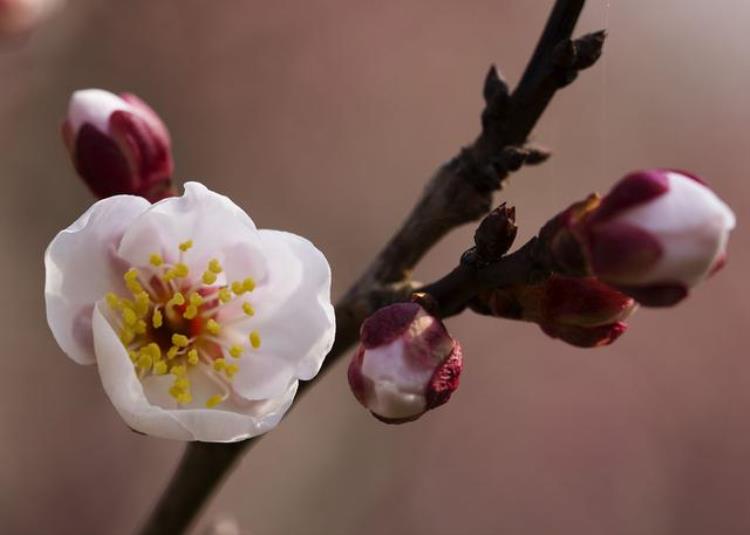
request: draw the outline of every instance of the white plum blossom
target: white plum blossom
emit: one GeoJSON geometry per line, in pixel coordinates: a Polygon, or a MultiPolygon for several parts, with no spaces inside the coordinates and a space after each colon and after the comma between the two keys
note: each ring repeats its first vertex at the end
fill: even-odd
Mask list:
{"type": "Polygon", "coordinates": [[[78,364],[96,364],[106,393],[125,422],[136,431],[163,438],[217,442],[239,441],[268,431],[280,421],[295,396],[299,381],[315,377],[333,343],[336,326],[330,298],[331,272],[325,256],[308,241],[292,233],[257,229],[248,215],[232,201],[195,182],[186,183],[184,195],[151,204],[140,196],[120,195],[100,200],[52,241],[45,254],[46,277],[45,292],[48,323],[62,350],[78,364]]]}

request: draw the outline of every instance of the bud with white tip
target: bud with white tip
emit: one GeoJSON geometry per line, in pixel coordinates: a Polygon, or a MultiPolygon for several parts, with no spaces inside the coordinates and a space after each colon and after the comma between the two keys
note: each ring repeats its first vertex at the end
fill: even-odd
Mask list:
{"type": "Polygon", "coordinates": [[[170,137],[165,125],[154,111],[136,96],[125,93],[118,95],[99,89],[88,89],[74,92],[70,100],[67,116],[62,127],[63,139],[71,155],[76,170],[97,198],[104,198],[119,194],[129,194],[141,196],[152,202],[174,195],[171,179],[173,168],[170,137]]]}
{"type": "Polygon", "coordinates": [[[364,322],[361,329],[361,343],[349,367],[348,374],[350,386],[357,400],[377,418],[387,423],[403,423],[417,419],[427,411],[445,403],[458,386],[462,365],[462,352],[460,344],[450,336],[440,320],[426,312],[418,303],[400,303],[385,307],[377,311],[364,322]]]}
{"type": "Polygon", "coordinates": [[[569,218],[565,228],[561,228],[550,243],[557,260],[565,264],[564,258],[574,257],[572,243],[576,243],[590,273],[647,306],[671,306],[682,300],[690,289],[721,268],[724,262],[729,234],[735,225],[735,217],[731,209],[698,178],[684,172],[664,169],[656,169],[631,173],[618,182],[602,200],[594,199],[588,208],[569,218]]]}

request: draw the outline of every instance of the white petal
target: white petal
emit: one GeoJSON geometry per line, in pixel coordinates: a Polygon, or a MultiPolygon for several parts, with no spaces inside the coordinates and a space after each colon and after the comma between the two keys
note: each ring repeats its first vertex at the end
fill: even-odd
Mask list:
{"type": "MultiPolygon", "coordinates": [[[[171,398],[156,395],[158,388],[169,384],[167,378],[155,378],[146,380],[151,396],[146,396],[144,386],[138,378],[125,349],[104,315],[101,305],[94,308],[93,326],[98,368],[104,389],[118,412],[128,425],[135,430],[150,435],[169,439],[217,442],[234,442],[264,433],[276,425],[292,403],[297,387],[297,382],[291,384],[279,397],[256,402],[246,402],[242,405],[225,401],[226,409],[220,408],[206,409],[197,407],[197,402],[190,408],[176,408],[171,398]],[[165,409],[157,403],[168,404],[165,409]]],[[[194,379],[191,374],[191,382],[200,383],[194,379]]]]}
{"type": "Polygon", "coordinates": [[[156,203],[130,226],[120,245],[119,254],[133,265],[143,266],[148,264],[149,255],[155,252],[162,253],[168,260],[175,261],[179,252],[178,246],[182,241],[193,240],[193,246],[184,256],[185,263],[199,276],[205,268],[208,260],[215,257],[222,261],[222,252],[240,249],[255,258],[256,276],[263,277],[262,255],[252,253],[260,248],[258,233],[250,217],[227,197],[211,191],[198,182],[187,182],[183,196],[169,198],[156,203]]]}
{"type": "Polygon", "coordinates": [[[668,172],[669,191],[649,202],[623,214],[622,221],[638,226],[657,238],[663,248],[663,256],[646,277],[639,277],[638,284],[644,284],[678,281],[692,287],[705,278],[716,261],[725,251],[729,233],[735,227],[735,216],[729,207],[710,189],[694,180],[674,172],[668,172]]]}
{"type": "MultiPolygon", "coordinates": [[[[308,380],[316,375],[332,346],[335,335],[335,324],[334,309],[330,302],[331,280],[330,268],[324,255],[310,241],[290,233],[261,229],[260,234],[268,268],[267,277],[247,298],[255,307],[255,315],[241,324],[241,329],[258,331],[262,340],[260,354],[275,358],[279,363],[286,362],[292,378],[308,380]]],[[[238,385],[247,386],[254,384],[242,360],[238,377],[238,385]]],[[[254,393],[242,391],[243,395],[255,398],[254,393]]],[[[254,358],[254,350],[249,350],[249,358],[254,358]]],[[[272,364],[262,366],[269,372],[272,364]]],[[[284,382],[279,376],[279,385],[284,382]]]]}
{"type": "Polygon", "coordinates": [[[402,337],[386,345],[364,351],[361,374],[372,382],[373,390],[369,394],[368,407],[373,413],[390,418],[407,418],[415,416],[425,411],[426,405],[425,392],[436,367],[419,366],[409,361],[402,337]]]}
{"type": "Polygon", "coordinates": [[[65,353],[76,362],[89,365],[95,361],[91,332],[91,314],[94,303],[102,298],[109,291],[119,291],[123,287],[121,277],[125,269],[116,254],[116,249],[127,226],[151,204],[139,197],[122,195],[108,198],[96,203],[68,228],[62,231],[52,240],[45,253],[46,278],[45,283],[45,298],[48,323],[56,340],[65,353]]]}
{"type": "Polygon", "coordinates": [[[77,133],[79,128],[85,123],[91,124],[104,133],[108,133],[109,129],[108,125],[110,116],[116,111],[122,110],[127,111],[133,111],[130,105],[117,95],[101,89],[87,89],[74,92],[71,97],[68,110],[68,116],[73,132],[77,133]]]}

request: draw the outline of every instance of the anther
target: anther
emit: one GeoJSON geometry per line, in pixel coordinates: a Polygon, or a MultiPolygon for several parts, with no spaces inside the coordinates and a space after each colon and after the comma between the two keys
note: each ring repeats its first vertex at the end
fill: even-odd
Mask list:
{"type": "Polygon", "coordinates": [[[212,318],[207,321],[206,326],[207,330],[212,334],[214,335],[218,335],[221,329],[221,325],[216,321],[212,318]]]}
{"type": "Polygon", "coordinates": [[[182,334],[174,333],[171,338],[172,344],[177,347],[184,348],[188,346],[190,342],[188,337],[182,334]]]}
{"type": "Polygon", "coordinates": [[[255,349],[259,348],[261,344],[261,340],[259,332],[257,330],[250,332],[249,338],[251,346],[255,349]]]}

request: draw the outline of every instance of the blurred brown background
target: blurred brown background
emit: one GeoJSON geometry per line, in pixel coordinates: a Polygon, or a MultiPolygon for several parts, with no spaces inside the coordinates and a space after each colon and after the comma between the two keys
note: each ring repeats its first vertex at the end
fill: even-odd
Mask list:
{"type": "MultiPolygon", "coordinates": [[[[746,340],[750,310],[746,279],[750,262],[744,222],[750,201],[747,165],[750,146],[750,3],[744,0],[591,1],[579,25],[579,33],[606,27],[610,34],[603,61],[557,96],[534,137],[556,150],[546,165],[517,174],[501,196],[518,206],[523,241],[554,211],[593,190],[601,191],[631,168],[678,165],[704,175],[736,211],[741,226],[733,235],[728,268],[673,311],[640,310],[626,335],[611,348],[583,351],[543,337],[536,326],[463,315],[448,324],[465,345],[466,367],[461,388],[447,406],[406,427],[386,427],[371,417],[349,395],[343,362],[241,464],[203,516],[196,534],[220,513],[232,514],[251,535],[378,534],[744,535],[750,532],[750,368],[746,340]]],[[[78,366],[63,356],[48,331],[43,308],[43,251],[52,236],[86,209],[92,200],[73,174],[56,131],[72,90],[91,86],[136,92],[158,109],[173,133],[179,179],[197,178],[243,205],[260,226],[303,232],[326,252],[334,270],[335,294],[343,291],[405,215],[431,171],[477,133],[482,79],[490,63],[496,62],[512,83],[518,80],[553,0],[320,0],[316,1],[70,0],[68,8],[26,41],[0,49],[0,238],[3,291],[0,328],[5,353],[0,360],[0,532],[7,534],[131,534],[153,504],[180,456],[182,445],[130,433],[104,396],[95,369],[78,366]]],[[[449,269],[469,242],[472,229],[467,227],[442,243],[418,269],[425,281],[449,269]]]]}

